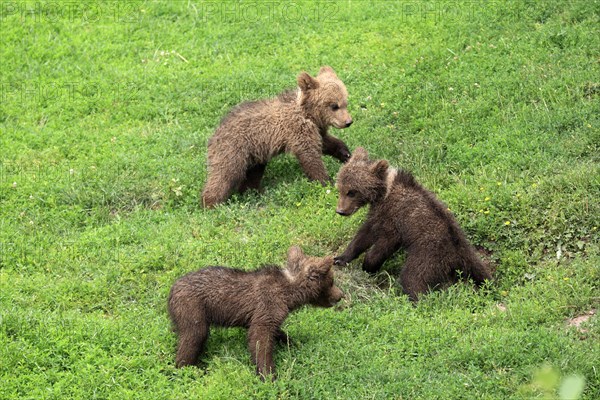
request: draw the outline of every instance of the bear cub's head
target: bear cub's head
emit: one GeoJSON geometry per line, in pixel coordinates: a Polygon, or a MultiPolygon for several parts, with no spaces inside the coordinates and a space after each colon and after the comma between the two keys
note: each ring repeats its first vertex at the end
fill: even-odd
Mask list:
{"type": "Polygon", "coordinates": [[[373,203],[385,193],[387,184],[386,180],[388,172],[389,164],[386,160],[370,161],[366,149],[359,147],[355,149],[351,158],[340,170],[337,177],[336,186],[339,192],[339,198],[336,210],[337,213],[343,216],[349,216],[353,214],[364,205],[373,203]]]}
{"type": "Polygon", "coordinates": [[[338,303],[344,295],[342,291],[334,284],[333,257],[329,256],[324,258],[306,256],[298,246],[293,246],[288,250],[287,267],[285,272],[291,282],[295,283],[302,287],[303,294],[308,303],[315,306],[324,307],[331,307],[338,303]]]}
{"type": "Polygon", "coordinates": [[[301,104],[308,116],[314,120],[320,128],[325,128],[331,126],[341,129],[349,127],[353,121],[347,109],[348,103],[348,93],[344,84],[337,76],[334,70],[328,66],[323,66],[316,77],[312,77],[308,73],[303,72],[298,76],[297,81],[300,91],[298,95],[301,104]]]}

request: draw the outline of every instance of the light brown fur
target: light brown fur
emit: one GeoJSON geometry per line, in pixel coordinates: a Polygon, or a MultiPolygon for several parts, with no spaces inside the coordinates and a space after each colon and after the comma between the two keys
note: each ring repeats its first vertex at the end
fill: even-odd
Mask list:
{"type": "Polygon", "coordinates": [[[202,202],[204,207],[212,207],[226,200],[235,191],[243,192],[248,189],[258,189],[267,163],[274,157],[285,152],[296,156],[307,177],[320,182],[324,185],[332,181],[321,158],[322,154],[330,155],[345,163],[350,157],[350,152],[344,143],[328,133],[328,127],[333,126],[340,129],[350,126],[352,120],[347,109],[347,89],[331,67],[322,67],[317,77],[312,77],[304,71],[297,77],[298,89],[294,91],[287,91],[272,99],[242,103],[233,109],[223,120],[208,143],[208,178],[202,194],[202,202]]]}

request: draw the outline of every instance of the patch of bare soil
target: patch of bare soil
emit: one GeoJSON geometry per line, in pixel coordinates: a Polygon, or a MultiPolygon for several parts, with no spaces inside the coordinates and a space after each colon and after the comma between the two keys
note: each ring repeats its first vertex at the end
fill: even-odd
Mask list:
{"type": "Polygon", "coordinates": [[[578,331],[583,333],[588,332],[588,330],[580,327],[583,323],[587,322],[592,316],[596,314],[596,309],[591,309],[591,310],[584,314],[567,320],[567,325],[576,327],[578,331]]]}

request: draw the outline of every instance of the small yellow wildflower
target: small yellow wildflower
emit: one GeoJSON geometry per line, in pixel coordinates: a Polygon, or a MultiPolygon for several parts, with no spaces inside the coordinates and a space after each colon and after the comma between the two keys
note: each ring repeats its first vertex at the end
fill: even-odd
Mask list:
{"type": "Polygon", "coordinates": [[[489,201],[490,199],[490,197],[485,197],[484,201],[489,201]]]}
{"type": "Polygon", "coordinates": [[[505,224],[507,226],[511,224],[511,222],[509,221],[505,221],[504,225],[505,224]]]}

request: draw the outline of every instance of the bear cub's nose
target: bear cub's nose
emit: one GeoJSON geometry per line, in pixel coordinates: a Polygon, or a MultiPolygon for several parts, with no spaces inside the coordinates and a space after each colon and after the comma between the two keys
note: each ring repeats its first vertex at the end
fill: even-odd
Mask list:
{"type": "Polygon", "coordinates": [[[354,120],[350,119],[346,121],[346,123],[345,127],[350,127],[348,126],[352,125],[353,121],[354,120]]]}
{"type": "Polygon", "coordinates": [[[346,216],[347,214],[344,210],[340,209],[336,209],[336,213],[343,216],[346,216]]]}

